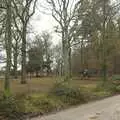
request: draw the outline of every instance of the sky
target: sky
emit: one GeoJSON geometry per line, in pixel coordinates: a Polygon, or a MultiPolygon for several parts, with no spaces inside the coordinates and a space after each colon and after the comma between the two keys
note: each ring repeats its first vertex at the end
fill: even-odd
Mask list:
{"type": "Polygon", "coordinates": [[[52,38],[52,41],[54,45],[58,44],[58,43],[60,40],[60,38],[56,32],[55,34],[55,28],[54,28],[57,24],[57,23],[52,16],[53,15],[42,13],[39,8],[41,6],[37,6],[36,12],[35,13],[30,22],[30,27],[31,25],[32,30],[34,33],[34,35],[32,36],[39,34],[43,31],[47,31],[51,34],[52,38]]]}
{"type": "MultiPolygon", "coordinates": [[[[51,34],[53,38],[52,39],[53,44],[55,45],[59,43],[60,39],[60,38],[56,32],[55,34],[55,28],[54,28],[57,24],[57,23],[52,16],[52,15],[45,14],[46,12],[46,11],[43,7],[44,5],[47,9],[46,5],[47,7],[45,0],[38,0],[37,6],[36,7],[36,11],[33,17],[32,16],[32,20],[30,22],[30,26],[31,24],[32,32],[33,30],[35,35],[36,33],[36,35],[41,33],[43,31],[47,31],[51,33],[49,34],[51,34]],[[42,6],[41,4],[42,2],[42,6]]],[[[112,0],[112,2],[118,1],[120,0],[112,0]]],[[[51,11],[47,10],[48,13],[51,11]]],[[[33,34],[32,36],[34,36],[33,34]]]]}

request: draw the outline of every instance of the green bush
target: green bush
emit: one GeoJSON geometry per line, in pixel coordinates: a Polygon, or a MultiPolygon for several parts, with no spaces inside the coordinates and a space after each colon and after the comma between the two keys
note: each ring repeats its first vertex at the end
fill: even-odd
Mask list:
{"type": "Polygon", "coordinates": [[[5,97],[1,95],[0,98],[0,116],[4,117],[5,120],[7,119],[12,120],[22,120],[23,118],[21,114],[20,114],[18,109],[17,102],[15,99],[16,98],[12,96],[8,97],[5,97]]]}
{"type": "Polygon", "coordinates": [[[120,75],[113,75],[112,78],[113,81],[117,81],[115,80],[120,81],[120,75]]]}
{"type": "Polygon", "coordinates": [[[110,91],[100,91],[98,92],[93,92],[90,97],[90,100],[96,100],[100,99],[111,96],[112,95],[110,91]]]}
{"type": "Polygon", "coordinates": [[[94,100],[95,99],[99,99],[104,98],[110,96],[112,96],[115,92],[116,94],[116,85],[111,82],[112,81],[107,81],[107,82],[103,84],[103,82],[99,83],[96,87],[97,88],[93,89],[94,90],[90,93],[91,95],[90,99],[94,100]]]}
{"type": "Polygon", "coordinates": [[[116,91],[116,86],[113,82],[109,81],[105,82],[103,85],[103,82],[99,83],[94,90],[96,92],[107,91],[108,92],[115,93],[116,91]]]}
{"type": "Polygon", "coordinates": [[[0,117],[0,120],[2,119],[7,120],[22,120],[26,118],[27,117],[33,116],[37,114],[38,115],[50,112],[57,111],[63,109],[64,105],[63,102],[58,99],[54,96],[49,96],[48,94],[32,93],[33,94],[25,95],[18,95],[14,97],[12,96],[8,98],[4,98],[2,95],[0,98],[0,116],[5,117],[6,118],[2,118],[0,117]]]}
{"type": "Polygon", "coordinates": [[[60,84],[54,84],[56,85],[52,88],[51,92],[53,95],[58,97],[58,99],[60,99],[63,103],[68,104],[75,105],[76,104],[85,102],[85,98],[84,95],[79,88],[74,88],[70,87],[67,85],[62,84],[58,83],[60,84]]]}
{"type": "Polygon", "coordinates": [[[24,112],[38,112],[44,114],[42,113],[46,113],[50,112],[55,111],[59,108],[62,107],[62,102],[61,101],[56,99],[56,98],[52,96],[48,96],[47,94],[34,94],[27,96],[24,101],[25,106],[25,110],[27,110],[24,112]]]}
{"type": "Polygon", "coordinates": [[[116,87],[116,92],[120,92],[120,85],[119,85],[117,86],[116,87]]]}

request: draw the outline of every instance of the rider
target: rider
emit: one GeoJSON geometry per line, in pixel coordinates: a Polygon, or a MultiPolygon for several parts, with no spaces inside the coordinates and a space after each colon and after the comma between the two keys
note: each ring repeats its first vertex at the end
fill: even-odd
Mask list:
{"type": "Polygon", "coordinates": [[[88,77],[88,69],[85,69],[83,73],[84,78],[85,77],[88,77]]]}

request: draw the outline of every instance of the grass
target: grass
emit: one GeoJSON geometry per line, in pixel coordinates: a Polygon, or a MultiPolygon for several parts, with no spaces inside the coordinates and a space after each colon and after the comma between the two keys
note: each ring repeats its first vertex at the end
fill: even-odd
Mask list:
{"type": "MultiPolygon", "coordinates": [[[[48,92],[49,90],[52,86],[54,84],[55,78],[34,78],[31,80],[27,80],[27,84],[20,84],[20,80],[12,80],[11,85],[11,92],[16,94],[21,93],[36,92],[36,91],[41,92],[48,92]]],[[[0,80],[0,91],[3,91],[4,85],[4,80],[0,80]]]]}
{"type": "MultiPolygon", "coordinates": [[[[27,80],[27,84],[24,85],[20,84],[20,80],[12,80],[11,85],[11,91],[13,94],[17,94],[21,93],[19,94],[25,93],[38,92],[45,93],[49,92],[49,91],[53,86],[56,81],[57,78],[55,77],[45,77],[41,78],[32,78],[32,80],[27,80]]],[[[100,81],[94,80],[95,81],[89,80],[84,80],[74,79],[71,81],[71,85],[74,87],[84,87],[88,89],[94,89],[99,82],[100,81]]],[[[0,80],[0,91],[3,91],[4,87],[4,80],[0,80]]]]}

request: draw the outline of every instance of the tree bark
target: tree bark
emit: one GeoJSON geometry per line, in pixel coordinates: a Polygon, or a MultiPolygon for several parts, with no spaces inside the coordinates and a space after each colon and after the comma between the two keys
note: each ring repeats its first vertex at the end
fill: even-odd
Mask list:
{"type": "Polygon", "coordinates": [[[83,40],[83,39],[82,37],[81,44],[81,52],[80,50],[81,54],[81,70],[85,69],[84,68],[84,49],[83,51],[84,48],[83,43],[84,45],[83,40]]]}
{"type": "Polygon", "coordinates": [[[7,5],[6,11],[7,15],[6,16],[6,29],[5,38],[6,50],[6,54],[7,58],[6,59],[6,70],[5,79],[5,83],[4,88],[6,93],[9,94],[10,92],[10,78],[11,64],[11,51],[12,45],[11,30],[11,1],[7,0],[6,1],[6,7],[7,5]]]}
{"type": "Polygon", "coordinates": [[[103,83],[106,82],[107,78],[107,65],[106,52],[106,48],[105,47],[106,43],[105,45],[106,35],[106,1],[104,0],[103,3],[103,25],[102,38],[102,48],[103,46],[102,53],[102,64],[103,78],[103,83]]]}
{"type": "MultiPolygon", "coordinates": [[[[69,46],[68,39],[66,39],[64,43],[64,47],[63,51],[64,49],[63,54],[64,68],[64,81],[69,81],[71,77],[71,69],[70,71],[71,67],[70,69],[71,61],[71,52],[69,46]]],[[[67,37],[66,36],[66,38],[67,38],[67,37]]]]}
{"type": "Polygon", "coordinates": [[[14,78],[17,79],[18,77],[17,71],[17,67],[18,61],[17,63],[18,55],[18,45],[17,40],[15,44],[14,55],[14,78]]]}
{"type": "Polygon", "coordinates": [[[69,43],[69,54],[68,52],[69,56],[69,77],[71,80],[72,76],[72,68],[71,55],[71,51],[72,53],[71,49],[70,40],[69,43]]]}
{"type": "Polygon", "coordinates": [[[26,84],[26,28],[28,27],[24,26],[23,29],[23,34],[22,38],[23,36],[22,41],[22,61],[21,66],[22,64],[22,69],[21,72],[22,72],[21,75],[22,73],[21,78],[21,84],[26,84]]]}

